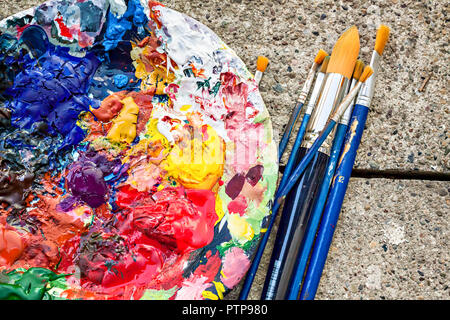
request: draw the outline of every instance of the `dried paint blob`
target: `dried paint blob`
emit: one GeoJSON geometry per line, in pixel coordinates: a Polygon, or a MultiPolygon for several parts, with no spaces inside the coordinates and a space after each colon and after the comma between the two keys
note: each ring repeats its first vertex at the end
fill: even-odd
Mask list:
{"type": "Polygon", "coordinates": [[[245,276],[275,193],[278,168],[276,147],[272,139],[271,123],[254,79],[240,59],[209,29],[198,22],[155,1],[133,0],[54,0],[0,21],[0,299],[220,299],[245,276]]]}

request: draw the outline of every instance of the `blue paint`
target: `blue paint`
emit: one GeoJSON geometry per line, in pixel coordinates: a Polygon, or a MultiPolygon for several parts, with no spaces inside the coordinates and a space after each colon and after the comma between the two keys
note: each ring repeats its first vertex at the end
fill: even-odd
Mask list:
{"type": "Polygon", "coordinates": [[[127,10],[122,17],[118,17],[111,12],[109,12],[106,32],[104,38],[103,45],[106,51],[110,51],[116,48],[118,44],[122,41],[124,37],[127,32],[132,31],[134,25],[138,29],[135,31],[142,35],[145,32],[144,27],[148,20],[142,7],[139,0],[130,0],[128,4],[127,10]]]}
{"type": "MultiPolygon", "coordinates": [[[[9,88],[4,93],[12,98],[5,103],[5,107],[12,111],[11,123],[14,127],[22,129],[31,129],[35,123],[44,122],[47,126],[47,130],[50,135],[62,135],[64,138],[60,148],[76,145],[84,139],[85,133],[76,123],[81,112],[89,111],[89,107],[93,104],[91,100],[87,95],[91,79],[100,63],[94,54],[89,53],[83,58],[74,57],[69,54],[67,48],[56,47],[46,42],[46,52],[44,53],[44,46],[39,46],[37,52],[40,58],[23,64],[24,70],[16,75],[13,86],[9,88]]],[[[42,28],[34,27],[25,30],[23,42],[32,44],[42,39],[42,28]]]]}
{"type": "Polygon", "coordinates": [[[120,74],[113,76],[113,81],[116,87],[120,89],[125,88],[129,81],[129,79],[126,75],[120,74]]]}

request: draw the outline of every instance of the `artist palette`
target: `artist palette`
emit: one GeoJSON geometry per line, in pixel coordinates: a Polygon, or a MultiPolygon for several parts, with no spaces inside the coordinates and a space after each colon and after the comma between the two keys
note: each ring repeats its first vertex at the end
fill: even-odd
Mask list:
{"type": "Polygon", "coordinates": [[[277,152],[270,119],[253,76],[236,54],[209,29],[193,19],[153,1],[135,0],[62,0],[48,2],[0,21],[0,299],[220,299],[244,278],[269,216],[278,173],[277,152]]]}

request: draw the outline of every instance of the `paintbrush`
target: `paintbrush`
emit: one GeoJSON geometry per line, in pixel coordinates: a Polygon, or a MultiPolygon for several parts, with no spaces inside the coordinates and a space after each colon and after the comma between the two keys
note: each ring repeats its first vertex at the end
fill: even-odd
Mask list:
{"type": "MultiPolygon", "coordinates": [[[[311,214],[310,220],[306,229],[304,238],[301,244],[299,252],[295,259],[296,263],[288,287],[285,299],[292,300],[296,300],[299,294],[303,276],[311,250],[326,200],[332,178],[334,174],[337,162],[348,126],[354,102],[353,100],[340,119],[334,134],[334,138],[329,160],[327,166],[325,176],[320,188],[314,208],[311,214]]],[[[350,88],[351,91],[360,79],[364,67],[364,63],[357,59],[350,88]]]]}
{"type": "Polygon", "coordinates": [[[301,109],[306,101],[310,91],[317,70],[319,66],[323,61],[328,54],[324,50],[320,49],[316,56],[312,65],[308,73],[306,80],[300,93],[298,101],[285,128],[281,139],[279,145],[279,160],[280,162],[288,143],[291,133],[300,114],[301,109]]]}
{"type": "MultiPolygon", "coordinates": [[[[268,269],[268,273],[262,292],[262,300],[283,299],[287,288],[289,279],[294,266],[294,259],[302,240],[311,210],[310,205],[314,200],[324,175],[329,156],[329,149],[328,142],[315,151],[304,173],[299,178],[292,190],[286,197],[268,269]]],[[[331,112],[341,101],[348,89],[350,81],[359,52],[359,35],[356,27],[351,27],[339,38],[334,47],[327,68],[327,76],[319,99],[309,121],[305,136],[300,148],[295,156],[297,166],[309,151],[315,139],[324,127],[331,112]]],[[[292,177],[288,176],[287,185],[292,177]]],[[[281,190],[286,186],[282,185],[281,190]]]]}
{"type": "MultiPolygon", "coordinates": [[[[293,171],[292,177],[287,181],[286,186],[281,189],[278,189],[272,210],[272,215],[276,215],[287,194],[291,191],[298,178],[302,175],[304,171],[325,140],[332,130],[336,122],[330,120],[330,125],[327,125],[325,129],[320,134],[299,164],[293,171]]],[[[262,254],[258,249],[257,255],[255,257],[257,260],[253,262],[249,270],[239,297],[240,300],[246,300],[248,295],[260,261],[262,254]]],[[[350,102],[356,97],[357,91],[361,88],[358,85],[357,88],[350,91],[350,92],[338,108],[343,110],[339,113],[339,117],[350,104],[350,102]]],[[[268,237],[267,231],[262,240],[262,243],[265,247],[268,237]]]]}
{"type": "MultiPolygon", "coordinates": [[[[295,163],[296,156],[297,152],[301,145],[302,140],[307,127],[308,122],[315,105],[320,95],[324,82],[326,76],[326,72],[330,56],[326,56],[323,61],[315,81],[313,89],[299,129],[297,135],[296,140],[291,151],[291,153],[281,181],[279,187],[283,185],[287,179],[295,163]]],[[[240,297],[241,301],[246,299],[263,254],[276,218],[278,210],[272,212],[267,228],[253,259],[252,265],[248,271],[240,297]]]]}
{"type": "Polygon", "coordinates": [[[269,63],[269,59],[267,57],[263,56],[258,56],[257,61],[257,68],[254,79],[259,86],[259,84],[263,75],[269,63]]]}
{"type": "Polygon", "coordinates": [[[379,71],[380,60],[389,36],[389,28],[383,24],[378,30],[375,45],[370,64],[373,69],[374,73],[363,86],[356,101],[348,131],[345,140],[343,148],[324,210],[307,271],[304,280],[302,289],[300,295],[300,300],[310,300],[314,299],[332,239],[335,230],[355,159],[365,125],[369,108],[374,94],[375,84],[376,77],[379,71]]]}
{"type": "MultiPolygon", "coordinates": [[[[321,146],[333,130],[338,120],[353,100],[358,92],[363,82],[371,75],[372,71],[371,67],[366,67],[361,77],[360,81],[349,93],[336,110],[330,117],[325,127],[306,154],[294,171],[284,187],[280,190],[276,194],[274,207],[278,208],[289,193],[295,186],[300,177],[304,174],[306,174],[305,170],[313,158],[317,157],[316,154],[321,146]]],[[[288,288],[289,280],[292,275],[286,274],[284,278],[286,285],[285,295],[288,288]]],[[[303,238],[299,237],[300,244],[296,247],[298,251],[303,238]]],[[[295,259],[295,255],[288,255],[288,259],[295,259]]],[[[280,294],[277,299],[281,299],[285,296],[281,296],[281,290],[279,290],[280,294]]],[[[294,267],[295,261],[288,260],[294,267]]],[[[317,199],[315,197],[313,201],[317,199]]],[[[293,239],[297,241],[297,238],[293,239]]]]}

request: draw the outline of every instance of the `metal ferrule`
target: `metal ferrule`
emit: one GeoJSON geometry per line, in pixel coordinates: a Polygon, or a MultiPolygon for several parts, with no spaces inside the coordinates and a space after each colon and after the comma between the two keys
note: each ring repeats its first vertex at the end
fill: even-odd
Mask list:
{"type": "Polygon", "coordinates": [[[262,77],[262,72],[258,70],[255,73],[255,74],[254,78],[257,84],[259,84],[262,77]]]}
{"type": "Polygon", "coordinates": [[[313,82],[314,81],[315,73],[318,67],[318,64],[314,62],[311,67],[309,71],[306,79],[301,92],[299,96],[298,103],[305,103],[307,99],[309,93],[313,82]]]}
{"type": "MultiPolygon", "coordinates": [[[[328,73],[321,93],[310,119],[305,135],[304,139],[301,146],[305,148],[310,148],[326,125],[328,118],[332,111],[337,107],[348,90],[349,83],[350,83],[349,79],[342,75],[337,73],[328,73]]],[[[324,153],[329,154],[331,148],[332,138],[328,138],[322,145],[319,151],[324,153]]]]}
{"type": "Polygon", "coordinates": [[[362,86],[358,96],[356,100],[356,104],[362,105],[368,107],[370,106],[374,93],[376,77],[377,73],[378,74],[380,62],[380,56],[377,51],[374,50],[372,56],[370,65],[373,70],[373,74],[366,80],[362,86]]]}
{"type": "Polygon", "coordinates": [[[313,111],[319,97],[324,85],[326,77],[326,74],[322,72],[319,72],[316,78],[314,85],[305,113],[311,115],[313,111]]]}
{"type": "Polygon", "coordinates": [[[341,102],[340,104],[333,113],[330,117],[330,118],[336,122],[340,121],[339,120],[348,109],[350,109],[350,105],[353,103],[356,96],[362,85],[362,83],[358,81],[356,85],[355,85],[341,102]]]}
{"type": "MultiPolygon", "coordinates": [[[[353,106],[356,99],[356,97],[355,97],[348,108],[347,108],[342,116],[339,120],[339,123],[346,125],[348,125],[349,124],[353,109],[353,106]]],[[[356,79],[352,79],[351,84],[349,89],[349,93],[354,88],[358,81],[356,79]]]]}

